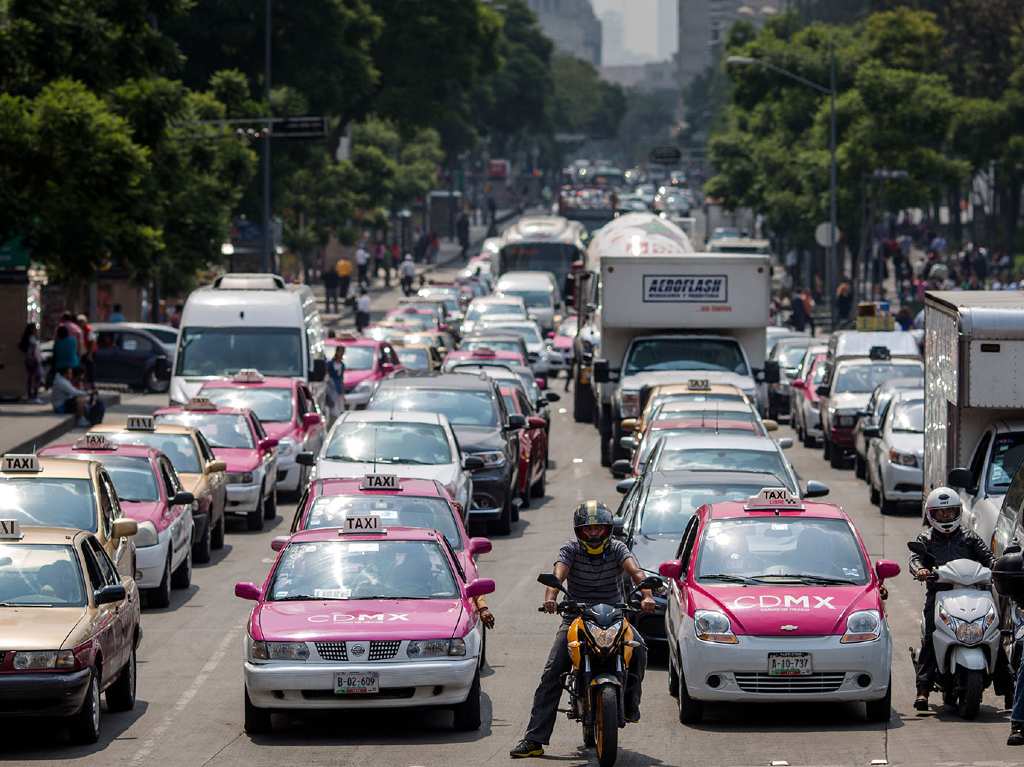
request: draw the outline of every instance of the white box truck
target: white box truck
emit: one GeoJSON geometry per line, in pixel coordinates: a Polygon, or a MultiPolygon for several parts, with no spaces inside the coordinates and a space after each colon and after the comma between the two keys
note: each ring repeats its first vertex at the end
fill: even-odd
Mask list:
{"type": "MultiPolygon", "coordinates": [[[[758,398],[758,382],[765,380],[766,332],[769,320],[771,270],[769,256],[756,254],[720,254],[694,253],[685,234],[669,222],[649,214],[629,214],[604,227],[588,249],[588,262],[599,269],[600,293],[596,321],[600,342],[594,353],[593,382],[603,465],[627,456],[620,444],[620,420],[638,416],[645,388],[697,378],[736,385],[753,399],[758,398]]],[[[766,377],[777,381],[777,369],[766,377]]]]}
{"type": "Polygon", "coordinates": [[[949,484],[959,491],[963,504],[962,525],[977,532],[988,544],[991,540],[1004,495],[1024,455],[1024,299],[1017,291],[939,291],[925,294],[925,406],[924,497],[935,487],[949,484]]]}

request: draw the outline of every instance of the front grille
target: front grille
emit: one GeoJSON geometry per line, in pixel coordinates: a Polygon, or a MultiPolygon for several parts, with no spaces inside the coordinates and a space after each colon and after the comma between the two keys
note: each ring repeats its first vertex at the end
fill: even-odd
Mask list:
{"type": "Polygon", "coordinates": [[[398,641],[375,640],[370,642],[370,646],[368,658],[369,661],[386,660],[393,659],[397,654],[402,642],[398,641]]]}
{"type": "Polygon", "coordinates": [[[323,660],[334,661],[348,661],[347,649],[345,642],[316,642],[315,645],[318,653],[323,660]]]}
{"type": "Polygon", "coordinates": [[[742,691],[751,693],[786,694],[808,694],[837,692],[842,685],[845,678],[845,672],[828,672],[796,677],[788,677],[770,676],[765,673],[734,673],[737,684],[742,691]]]}

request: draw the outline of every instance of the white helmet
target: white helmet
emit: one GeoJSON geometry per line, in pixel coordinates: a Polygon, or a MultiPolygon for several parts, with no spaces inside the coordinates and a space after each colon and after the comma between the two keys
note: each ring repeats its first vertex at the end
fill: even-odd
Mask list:
{"type": "Polygon", "coordinates": [[[928,523],[936,530],[945,534],[951,533],[959,526],[962,508],[960,497],[953,489],[946,487],[938,487],[930,492],[925,503],[925,516],[928,523]]]}

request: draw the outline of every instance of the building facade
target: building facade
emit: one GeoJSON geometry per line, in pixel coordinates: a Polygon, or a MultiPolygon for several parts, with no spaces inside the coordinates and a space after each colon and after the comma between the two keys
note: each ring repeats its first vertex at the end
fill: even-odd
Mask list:
{"type": "Polygon", "coordinates": [[[554,43],[557,50],[584,60],[599,68],[602,62],[602,26],[595,14],[589,0],[527,0],[528,5],[536,15],[544,32],[554,43]]]}
{"type": "Polygon", "coordinates": [[[684,87],[711,65],[716,51],[724,44],[730,27],[737,21],[746,20],[758,27],[779,13],[783,0],[695,0],[678,0],[678,45],[677,64],[680,83],[684,87]]]}

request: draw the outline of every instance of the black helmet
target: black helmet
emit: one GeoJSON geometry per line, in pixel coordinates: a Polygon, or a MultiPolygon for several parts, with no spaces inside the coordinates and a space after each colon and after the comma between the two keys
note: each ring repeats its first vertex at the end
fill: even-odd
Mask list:
{"type": "Polygon", "coordinates": [[[577,538],[588,554],[596,556],[602,554],[611,538],[613,527],[613,515],[606,505],[599,501],[593,500],[587,500],[576,507],[573,518],[573,527],[577,538]],[[600,525],[606,527],[598,537],[584,537],[580,528],[591,525],[600,525]]]}
{"type": "Polygon", "coordinates": [[[1005,554],[997,559],[992,567],[993,583],[998,594],[1020,604],[1024,604],[1024,555],[1019,550],[1012,553],[1005,554]]]}

